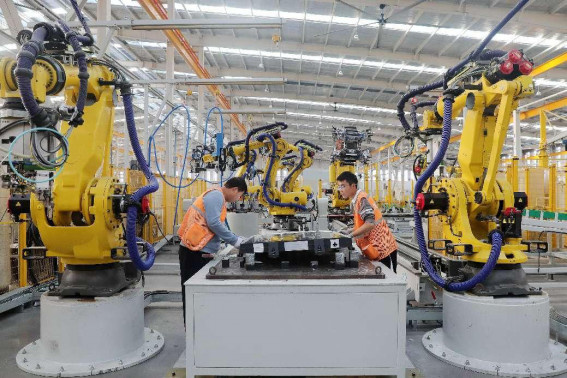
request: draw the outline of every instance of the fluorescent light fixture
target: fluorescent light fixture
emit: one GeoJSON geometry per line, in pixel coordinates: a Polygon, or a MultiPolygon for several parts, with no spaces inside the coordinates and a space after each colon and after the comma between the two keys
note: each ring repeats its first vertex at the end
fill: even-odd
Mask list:
{"type": "Polygon", "coordinates": [[[252,100],[270,102],[280,103],[285,104],[292,104],[314,106],[320,106],[333,110],[336,105],[336,109],[353,110],[358,110],[379,113],[386,113],[395,114],[398,112],[394,109],[392,109],[377,107],[372,107],[357,105],[337,103],[318,101],[298,100],[294,99],[276,98],[266,97],[244,96],[234,96],[237,98],[243,98],[247,100],[252,100]]]}
{"type": "Polygon", "coordinates": [[[55,7],[57,8],[53,8],[52,10],[55,14],[60,15],[65,15],[67,14],[67,10],[64,9],[60,7],[55,7]]]}
{"type": "Polygon", "coordinates": [[[36,10],[28,9],[24,9],[24,10],[20,12],[24,18],[36,21],[41,20],[42,22],[45,18],[45,17],[42,13],[36,10]]]}
{"type": "Polygon", "coordinates": [[[347,117],[336,116],[320,115],[308,113],[293,112],[287,111],[286,116],[293,116],[302,118],[319,119],[330,121],[351,122],[356,123],[381,125],[384,123],[377,121],[362,119],[347,117]]]}
{"type": "Polygon", "coordinates": [[[540,78],[535,78],[534,80],[534,84],[540,86],[550,86],[560,88],[567,88],[567,83],[564,79],[556,80],[552,80],[540,78]]]}
{"type": "MultiPolygon", "coordinates": [[[[174,75],[184,77],[197,77],[197,75],[193,73],[183,72],[178,71],[174,71],[174,75]]],[[[164,70],[152,70],[154,69],[150,70],[155,73],[166,75],[166,71],[164,70]]],[[[147,71],[147,68],[146,69],[147,71]]]]}

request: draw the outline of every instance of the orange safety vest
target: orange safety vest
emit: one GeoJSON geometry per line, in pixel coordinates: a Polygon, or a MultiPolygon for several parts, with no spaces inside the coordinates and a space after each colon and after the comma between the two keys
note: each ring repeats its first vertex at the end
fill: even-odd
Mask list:
{"type": "MultiPolygon", "coordinates": [[[[215,235],[209,228],[206,221],[204,201],[203,199],[205,195],[214,190],[222,191],[218,188],[213,188],[206,191],[196,199],[186,213],[178,231],[178,235],[185,246],[192,251],[200,251],[215,235]]],[[[220,221],[224,223],[227,215],[226,201],[223,195],[223,203],[220,217],[220,221]]]]}
{"type": "Polygon", "coordinates": [[[375,219],[381,219],[380,223],[376,224],[368,233],[356,239],[356,243],[364,254],[367,257],[372,260],[381,260],[388,256],[393,252],[397,250],[397,243],[391,231],[382,216],[381,212],[371,197],[368,197],[367,193],[360,191],[357,194],[354,209],[354,227],[355,231],[365,223],[359,212],[362,198],[366,198],[374,210],[375,219]]]}

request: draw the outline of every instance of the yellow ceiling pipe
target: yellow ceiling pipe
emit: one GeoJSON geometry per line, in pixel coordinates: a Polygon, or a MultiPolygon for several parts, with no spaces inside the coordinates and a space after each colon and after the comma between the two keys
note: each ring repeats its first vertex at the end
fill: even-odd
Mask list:
{"type": "Polygon", "coordinates": [[[522,120],[534,117],[539,115],[541,111],[551,111],[562,108],[567,106],[567,97],[562,99],[554,101],[538,107],[525,111],[520,113],[520,119],[522,120]]]}
{"type": "Polygon", "coordinates": [[[566,62],[567,62],[567,52],[564,52],[558,56],[553,58],[546,62],[534,68],[530,74],[530,76],[534,77],[566,62]]]}

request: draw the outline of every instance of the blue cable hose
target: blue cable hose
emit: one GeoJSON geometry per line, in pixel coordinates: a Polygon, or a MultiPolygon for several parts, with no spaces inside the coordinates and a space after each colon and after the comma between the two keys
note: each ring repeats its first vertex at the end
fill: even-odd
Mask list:
{"type": "MultiPolygon", "coordinates": [[[[132,194],[132,200],[139,203],[143,197],[155,192],[159,189],[159,184],[155,176],[152,174],[143,154],[137,134],[134,117],[134,111],[132,101],[132,93],[128,90],[121,93],[123,99],[125,116],[130,142],[135,156],[143,173],[148,181],[148,185],[142,187],[132,194]]],[[[126,232],[125,234],[129,255],[132,261],[139,270],[145,271],[151,268],[155,260],[155,251],[153,245],[142,239],[136,237],[136,226],[138,214],[138,208],[135,206],[128,206],[127,213],[126,232]],[[148,252],[145,260],[142,259],[138,251],[137,242],[144,242],[148,252]]]]}
{"type": "Polygon", "coordinates": [[[208,123],[211,115],[214,110],[217,110],[220,116],[221,124],[221,132],[224,136],[224,124],[222,110],[218,107],[215,106],[210,109],[206,117],[204,129],[204,140],[203,144],[206,145],[207,139],[207,135],[208,123]]]}
{"type": "MultiPolygon", "coordinates": [[[[416,206],[414,208],[415,233],[420,250],[422,263],[425,269],[434,282],[441,287],[450,291],[466,291],[471,289],[480,282],[484,281],[494,268],[500,254],[502,243],[502,235],[496,232],[492,234],[492,246],[488,261],[478,273],[470,279],[464,282],[455,282],[447,283],[436,271],[431,262],[427,248],[420,213],[416,206]]],[[[441,137],[441,141],[439,149],[433,160],[428,166],[425,171],[419,178],[416,183],[414,191],[414,202],[418,194],[422,192],[423,186],[426,182],[434,173],[440,164],[448,147],[451,134],[452,103],[453,99],[445,97],[444,102],[443,128],[441,137]]]]}
{"type": "Polygon", "coordinates": [[[35,184],[48,182],[54,180],[61,173],[63,169],[63,165],[62,164],[52,177],[42,180],[35,180],[25,177],[21,173],[17,171],[13,164],[12,157],[13,148],[16,144],[20,138],[29,133],[40,131],[44,131],[53,133],[59,136],[63,142],[65,146],[65,150],[68,151],[68,142],[64,135],[54,129],[50,128],[39,127],[26,130],[18,135],[16,137],[12,142],[9,147],[7,159],[10,167],[15,174],[21,179],[27,182],[35,184]]]}
{"type": "Polygon", "coordinates": [[[176,205],[173,224],[175,225],[177,222],[178,207],[181,189],[191,186],[198,178],[198,176],[193,179],[188,185],[182,185],[182,182],[186,166],[187,159],[189,151],[190,139],[190,127],[191,117],[189,109],[186,105],[181,104],[173,107],[154,130],[151,135],[148,141],[148,170],[151,165],[152,146],[153,149],[157,172],[164,182],[169,186],[177,189],[176,205]],[[167,180],[160,168],[157,155],[157,148],[155,139],[155,135],[167,120],[171,116],[179,109],[184,109],[187,115],[187,136],[185,145],[185,149],[182,168],[180,174],[179,184],[177,185],[173,184],[167,180]]]}
{"type": "MultiPolygon", "coordinates": [[[[208,123],[212,112],[216,110],[219,114],[220,115],[221,127],[221,133],[224,139],[224,126],[223,115],[222,110],[218,107],[215,106],[210,109],[208,113],[205,121],[204,134],[204,140],[203,145],[206,146],[207,136],[208,123]]],[[[221,171],[220,174],[220,184],[222,187],[223,181],[223,171],[221,171]]],[[[220,146],[221,149],[224,146],[220,146]]],[[[219,148],[218,145],[217,148],[219,148]]]]}
{"type": "Polygon", "coordinates": [[[302,147],[298,147],[299,150],[300,160],[297,166],[295,166],[291,172],[286,176],[283,183],[281,187],[282,192],[287,192],[287,188],[286,185],[291,178],[293,174],[297,171],[302,168],[304,160],[303,148],[302,147]]]}

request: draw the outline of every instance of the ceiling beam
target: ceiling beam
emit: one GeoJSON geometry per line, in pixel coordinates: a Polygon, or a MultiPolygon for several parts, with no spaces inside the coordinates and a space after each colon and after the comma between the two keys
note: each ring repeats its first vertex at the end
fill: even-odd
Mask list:
{"type": "MultiPolygon", "coordinates": [[[[440,1],[428,1],[424,3],[416,6],[411,11],[422,11],[438,15],[451,14],[457,16],[479,17],[486,20],[491,20],[497,22],[501,21],[511,10],[511,6],[501,7],[489,7],[470,1],[464,2],[460,5],[454,2],[440,1]]],[[[518,13],[507,25],[522,28],[529,26],[539,27],[560,32],[567,32],[567,25],[564,14],[551,15],[545,11],[527,10],[518,13]]],[[[378,3],[400,8],[413,4],[416,0],[382,0],[378,2],[374,0],[350,0],[349,3],[358,7],[367,7],[377,8],[378,3]]],[[[336,0],[318,0],[319,2],[330,3],[334,3],[336,0]]],[[[393,18],[390,22],[396,22],[393,18]]],[[[538,2],[531,2],[534,4],[538,2]]]]}
{"type": "MultiPolygon", "coordinates": [[[[65,17],[65,20],[70,21],[72,21],[77,17],[76,14],[75,10],[72,8],[70,9],[69,9],[65,17]]],[[[87,2],[87,0],[80,0],[77,5],[78,5],[79,10],[82,10],[87,2]]]]}
{"type": "MultiPolygon", "coordinates": [[[[351,47],[347,49],[344,45],[303,44],[305,43],[282,40],[278,45],[278,49],[300,53],[331,54],[339,56],[343,56],[348,53],[349,56],[355,56],[369,60],[373,59],[377,61],[390,60],[424,64],[431,67],[450,67],[455,65],[461,61],[459,57],[440,56],[437,54],[416,54],[409,52],[394,51],[385,48],[371,49],[360,47],[351,47]]],[[[207,46],[225,48],[253,50],[274,51],[274,42],[270,39],[257,39],[226,36],[202,35],[199,36],[193,35],[190,38],[193,45],[198,46],[207,46]]],[[[145,36],[154,36],[153,32],[125,30],[119,30],[117,35],[126,39],[141,40],[145,36]]],[[[567,70],[561,69],[556,69],[546,77],[559,79],[567,77],[567,70]]],[[[422,81],[427,82],[434,76],[433,74],[425,75],[424,73],[422,81]]],[[[159,42],[166,42],[163,37],[159,42]]],[[[536,65],[542,63],[536,61],[536,65]]]]}
{"type": "MultiPolygon", "coordinates": [[[[288,126],[287,130],[283,132],[284,139],[288,135],[298,135],[298,139],[305,139],[315,143],[319,140],[330,145],[334,142],[332,136],[332,127],[324,123],[319,124],[318,121],[307,120],[299,118],[295,118],[287,116],[285,121],[283,121],[281,117],[276,117],[275,120],[285,122],[288,126]]],[[[365,125],[357,125],[358,130],[363,130],[370,129],[373,133],[371,143],[366,142],[363,144],[370,146],[377,143],[383,143],[389,140],[396,135],[391,132],[385,133],[381,130],[365,125]]],[[[254,116],[249,117],[249,121],[253,123],[255,127],[267,124],[274,121],[271,116],[254,115],[254,116]]],[[[344,125],[336,125],[336,127],[340,127],[344,125]]]]}
{"type": "MultiPolygon", "coordinates": [[[[297,112],[287,111],[284,116],[288,123],[291,123],[290,120],[299,120],[294,123],[299,124],[314,125],[318,124],[319,126],[326,125],[338,127],[345,126],[355,126],[362,129],[370,129],[377,135],[391,136],[389,138],[385,138],[384,142],[389,140],[393,137],[399,137],[402,133],[402,125],[396,126],[389,124],[365,123],[368,122],[376,122],[376,118],[372,119],[368,117],[363,117],[350,115],[343,113],[335,114],[334,112],[325,114],[312,114],[309,112],[302,112],[301,110],[297,112]],[[343,117],[351,119],[353,121],[332,120],[333,117],[343,117]],[[317,116],[321,116],[321,120],[318,120],[317,116]]],[[[276,120],[284,117],[282,116],[275,116],[276,120]]]]}
{"type": "MultiPolygon", "coordinates": [[[[351,99],[334,97],[330,98],[325,96],[299,95],[290,93],[271,92],[248,90],[240,90],[234,89],[227,92],[231,97],[261,97],[279,99],[295,100],[328,103],[332,103],[337,102],[337,105],[345,104],[352,105],[366,106],[370,108],[375,108],[380,107],[394,110],[396,109],[395,105],[382,102],[373,103],[370,101],[360,101],[355,99],[351,99]]],[[[297,104],[291,104],[289,105],[295,107],[297,104]]],[[[395,113],[391,113],[393,117],[395,117],[395,113]]]]}
{"type": "Polygon", "coordinates": [[[563,1],[551,10],[551,14],[554,14],[558,12],[564,7],[567,6],[567,0],[565,0],[563,1]]]}
{"type": "Polygon", "coordinates": [[[177,79],[166,79],[144,80],[132,80],[130,84],[139,85],[166,85],[170,84],[179,85],[177,84],[186,85],[193,85],[197,86],[204,85],[273,85],[286,83],[286,79],[270,77],[268,78],[228,78],[212,77],[203,79],[199,78],[177,79]]]}
{"type": "Polygon", "coordinates": [[[545,104],[532,109],[527,110],[520,113],[520,120],[528,119],[529,118],[534,117],[540,114],[540,110],[551,111],[562,108],[567,107],[567,97],[565,98],[548,103],[545,104]]]}
{"type": "Polygon", "coordinates": [[[2,12],[3,17],[7,24],[12,37],[16,37],[19,31],[23,29],[22,21],[17,9],[13,1],[14,0],[0,0],[0,8],[2,12]]]}
{"type": "MultiPolygon", "coordinates": [[[[398,120],[394,117],[365,116],[355,115],[338,111],[327,111],[323,114],[323,109],[287,109],[284,115],[286,119],[298,119],[309,120],[317,122],[321,122],[321,124],[332,124],[336,126],[355,124],[357,126],[364,128],[371,128],[375,130],[379,129],[383,134],[395,136],[399,136],[402,132],[402,128],[398,120]]],[[[281,119],[281,116],[276,118],[281,119]]]]}
{"type": "MultiPolygon", "coordinates": [[[[124,20],[118,20],[96,21],[88,22],[88,26],[92,28],[98,27],[119,28],[128,28],[134,30],[149,30],[182,29],[245,29],[258,28],[281,29],[282,25],[282,20],[277,22],[266,20],[255,20],[248,18],[244,19],[176,19],[154,20],[139,19],[133,20],[126,19],[124,20]]],[[[78,27],[83,26],[79,21],[69,22],[69,27],[78,27]]]]}
{"type": "MultiPolygon", "coordinates": [[[[361,89],[368,88],[381,89],[387,89],[399,92],[404,92],[408,90],[406,83],[392,82],[385,80],[381,80],[355,79],[343,76],[320,75],[316,81],[320,84],[325,84],[329,85],[338,84],[346,86],[357,87],[361,89]]],[[[211,70],[217,76],[248,76],[258,78],[263,78],[274,77],[275,71],[261,71],[232,68],[233,69],[211,70]]],[[[308,73],[286,72],[285,77],[289,85],[293,82],[302,83],[314,83],[316,79],[313,74],[308,73]]]]}
{"type": "MultiPolygon", "coordinates": [[[[288,115],[284,121],[282,117],[275,117],[275,121],[284,122],[289,125],[287,131],[290,132],[300,131],[312,134],[312,138],[302,138],[305,139],[315,141],[316,135],[311,132],[316,131],[332,140],[332,135],[333,127],[328,123],[319,123],[319,121],[315,121],[298,117],[291,117],[288,115]]],[[[373,133],[372,139],[374,143],[379,142],[385,142],[397,135],[392,132],[383,132],[383,130],[377,130],[377,128],[366,125],[355,125],[360,130],[365,130],[370,129],[373,133]]],[[[248,118],[253,122],[258,123],[258,125],[267,124],[274,121],[270,115],[263,116],[260,114],[255,114],[248,118]]],[[[347,125],[332,125],[339,128],[347,125]]]]}
{"type": "MultiPolygon", "coordinates": [[[[326,53],[330,54],[343,55],[348,51],[348,55],[372,58],[380,61],[387,59],[421,63],[439,66],[448,66],[458,63],[458,58],[440,57],[436,55],[426,54],[418,54],[417,56],[412,53],[397,52],[393,52],[389,49],[382,48],[370,50],[364,47],[351,47],[347,49],[342,45],[305,43],[283,40],[278,43],[278,50],[308,53],[326,53]]],[[[194,35],[189,38],[194,46],[208,46],[272,51],[275,46],[271,39],[236,38],[228,36],[201,35],[199,36],[194,35]]],[[[118,35],[126,39],[165,42],[165,39],[157,33],[145,31],[136,31],[123,29],[118,31],[118,35]]]]}
{"type": "MultiPolygon", "coordinates": [[[[408,87],[405,83],[395,82],[384,80],[355,79],[343,76],[339,77],[327,75],[320,75],[318,79],[318,84],[331,85],[340,84],[349,87],[357,87],[361,89],[368,88],[379,90],[389,90],[403,93],[407,91],[408,87]]],[[[221,69],[213,68],[208,68],[211,75],[215,77],[231,76],[236,77],[273,78],[275,74],[279,74],[280,70],[272,71],[247,70],[238,68],[221,69]]],[[[287,84],[291,84],[295,83],[302,84],[315,82],[315,78],[313,74],[306,73],[286,72],[285,77],[287,84]]],[[[147,61],[119,61],[124,67],[146,68],[150,70],[158,70],[165,71],[165,64],[147,61]]],[[[175,72],[189,73],[193,73],[186,64],[177,64],[175,68],[175,72]]]]}
{"type": "MultiPolygon", "coordinates": [[[[539,115],[541,110],[550,111],[562,108],[567,106],[567,97],[562,99],[558,100],[520,113],[520,120],[524,120],[539,115]]],[[[393,145],[396,141],[393,141],[388,144],[380,147],[372,151],[372,154],[375,154],[393,145]]],[[[451,137],[450,142],[451,143],[461,140],[462,135],[459,134],[451,137]]],[[[507,135],[508,138],[512,137],[511,135],[507,135]]]]}

